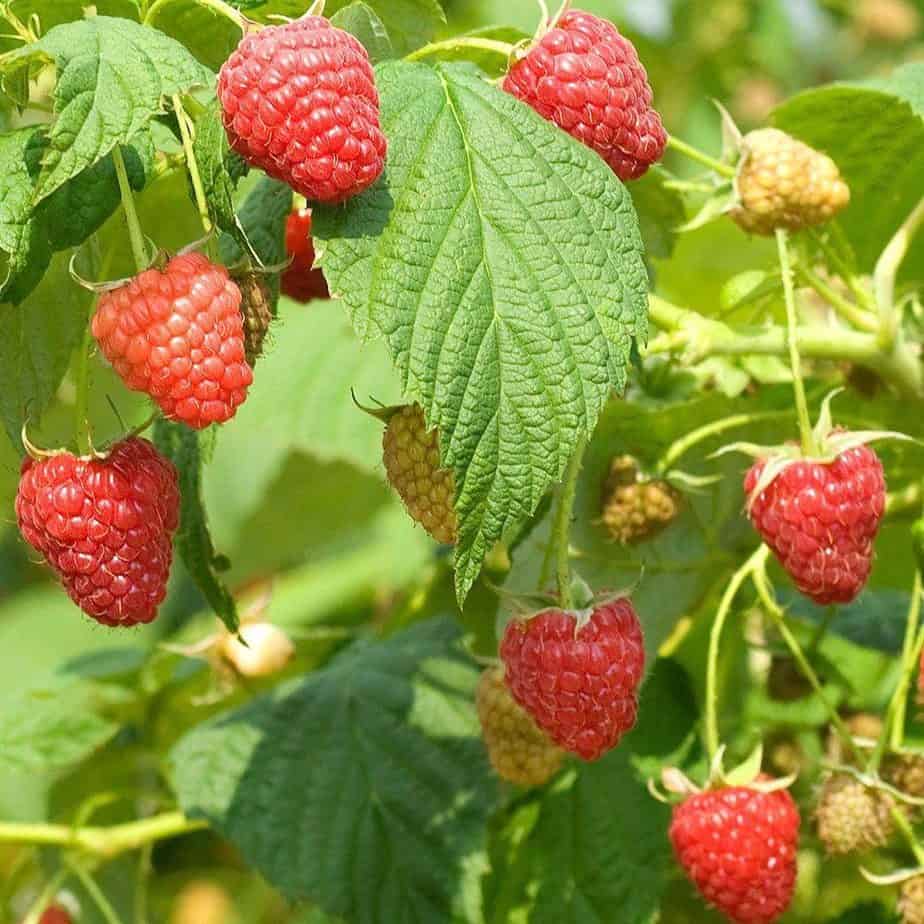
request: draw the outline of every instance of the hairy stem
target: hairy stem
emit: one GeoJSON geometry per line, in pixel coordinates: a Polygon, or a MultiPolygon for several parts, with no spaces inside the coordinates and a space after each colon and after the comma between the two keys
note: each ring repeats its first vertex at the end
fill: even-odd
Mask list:
{"type": "Polygon", "coordinates": [[[800,266],[799,272],[813,289],[827,301],[840,316],[854,326],[861,330],[872,333],[878,331],[878,321],[874,315],[853,303],[840,294],[813,270],[805,266],[800,266]]]}
{"type": "Polygon", "coordinates": [[[172,101],[179,126],[186,163],[194,193],[196,203],[202,225],[206,234],[210,233],[213,227],[197,161],[194,152],[192,130],[190,120],[179,95],[173,95],[172,101]]]}
{"type": "Polygon", "coordinates": [[[890,746],[893,751],[901,748],[904,738],[905,722],[908,694],[912,679],[920,654],[920,645],[919,630],[921,610],[922,582],[920,570],[916,570],[912,588],[912,595],[906,627],[901,660],[901,675],[888,708],[886,726],[883,736],[888,732],[890,746]]]}
{"type": "Polygon", "coordinates": [[[406,60],[413,61],[440,54],[445,51],[451,51],[458,48],[474,48],[494,52],[505,57],[510,57],[514,50],[514,46],[512,44],[490,39],[473,36],[460,36],[455,38],[430,43],[412,52],[406,56],[406,60]]]}
{"type": "Polygon", "coordinates": [[[787,233],[784,229],[777,229],[776,238],[783,283],[787,322],[787,342],[802,450],[805,456],[817,455],[817,450],[810,420],[802,373],[797,337],[797,321],[793,280],[793,272],[790,260],[787,233]]]}
{"type": "Polygon", "coordinates": [[[116,173],[132,251],[137,270],[140,272],[147,268],[148,262],[147,248],[136,209],[133,194],[120,148],[117,146],[111,150],[116,173]]]}
{"type": "Polygon", "coordinates": [[[889,241],[878,259],[873,276],[873,287],[880,320],[880,343],[883,349],[890,349],[895,342],[898,334],[899,318],[895,302],[895,282],[897,274],[915,234],[924,222],[924,198],[922,198],[889,241]]]}
{"type": "Polygon", "coordinates": [[[763,562],[761,567],[753,571],[753,581],[760,601],[771,618],[802,673],[825,708],[830,722],[837,732],[847,750],[858,759],[862,759],[862,755],[853,740],[852,736],[837,711],[828,699],[820,680],[805,655],[799,643],[786,623],[784,612],[776,600],[770,588],[763,562]]]}
{"type": "Polygon", "coordinates": [[[728,165],[685,142],[673,135],[668,135],[667,147],[712,170],[721,176],[728,178],[734,177],[736,171],[732,166],[728,165]]]}
{"type": "Polygon", "coordinates": [[[710,764],[718,751],[720,744],[718,721],[718,663],[721,638],[725,623],[735,597],[747,577],[758,567],[762,567],[769,550],[763,544],[739,567],[730,580],[723,595],[710,631],[707,661],[705,704],[705,742],[708,760],[710,764]]]}
{"type": "Polygon", "coordinates": [[[171,838],[207,828],[207,822],[188,818],[180,812],[169,812],[141,820],[107,827],[81,827],[75,828],[58,824],[0,823],[0,843],[14,843],[64,847],[75,849],[104,858],[111,858],[121,853],[137,849],[148,843],[171,838]]]}
{"type": "Polygon", "coordinates": [[[573,605],[571,588],[570,547],[570,528],[578,478],[587,442],[586,438],[581,438],[569,462],[559,489],[559,497],[551,539],[556,549],[556,573],[560,604],[563,609],[571,609],[573,605]]]}

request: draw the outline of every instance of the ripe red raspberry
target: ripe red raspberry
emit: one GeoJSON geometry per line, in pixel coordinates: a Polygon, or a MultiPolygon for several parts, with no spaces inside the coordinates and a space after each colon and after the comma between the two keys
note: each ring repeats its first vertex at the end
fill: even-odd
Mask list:
{"type": "Polygon", "coordinates": [[[674,809],[669,835],[677,859],[702,896],[736,924],[771,924],[786,911],[792,898],[797,872],[797,853],[800,819],[798,810],[790,794],[784,790],[767,793],[747,787],[729,787],[703,792],[689,797],[674,809]]]}
{"type": "Polygon", "coordinates": [[[201,254],[192,253],[172,258],[164,270],[149,268],[124,285],[101,296],[91,326],[103,352],[130,390],[147,392],[157,403],[166,417],[198,429],[230,419],[244,400],[254,375],[246,361],[241,310],[241,292],[224,267],[214,264],[201,254]]]}
{"type": "Polygon", "coordinates": [[[306,16],[292,22],[247,34],[219,71],[217,92],[230,145],[251,164],[282,181],[310,200],[327,203],[344,201],[371,185],[383,170],[387,144],[379,124],[379,98],[367,52],[356,38],[317,16],[306,16]]]}
{"type": "Polygon", "coordinates": [[[61,905],[54,904],[47,907],[39,919],[39,924],[72,924],[72,918],[69,911],[61,905]]]}
{"type": "Polygon", "coordinates": [[[282,275],[281,282],[281,290],[287,296],[298,301],[307,302],[313,299],[326,299],[330,297],[326,281],[321,271],[313,268],[315,253],[311,235],[311,213],[309,209],[300,209],[292,212],[287,219],[285,241],[287,254],[292,258],[292,262],[282,275]]]}
{"type": "Polygon", "coordinates": [[[128,626],[152,621],[165,595],[172,554],[171,538],[178,525],[180,500],[177,473],[172,463],[159,454],[149,441],[133,437],[115,444],[105,458],[77,457],[64,451],[39,460],[25,459],[15,504],[19,528],[26,541],[41,554],[58,574],[70,597],[85,613],[106,626],[128,626]]]}
{"type": "Polygon", "coordinates": [[[620,34],[614,25],[587,12],[572,9],[562,16],[555,27],[545,34],[526,56],[511,67],[503,83],[503,89],[525,102],[543,116],[598,153],[623,181],[641,177],[662,155],[667,139],[659,114],[651,107],[652,93],[645,70],[632,43],[620,34]]]}
{"type": "MultiPolygon", "coordinates": [[[[842,452],[830,463],[802,460],[792,463],[751,501],[749,515],[756,528],[802,593],[820,604],[847,603],[854,599],[866,583],[872,565],[873,545],[885,507],[885,484],[882,466],[875,451],[863,445],[842,452]]],[[[758,484],[766,460],[758,460],[747,473],[744,486],[749,498],[758,484]]]]}
{"type": "Polygon", "coordinates": [[[527,620],[512,620],[507,627],[499,650],[507,669],[505,679],[515,699],[559,746],[589,761],[595,760],[617,744],[621,737],[635,725],[637,711],[637,690],[643,676],[645,655],[641,626],[631,602],[623,598],[596,607],[586,624],[579,628],[575,613],[552,609],[541,612],[527,620]]]}

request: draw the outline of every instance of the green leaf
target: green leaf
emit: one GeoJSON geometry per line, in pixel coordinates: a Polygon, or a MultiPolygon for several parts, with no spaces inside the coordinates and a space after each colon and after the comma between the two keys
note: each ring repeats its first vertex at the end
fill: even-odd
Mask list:
{"type": "Polygon", "coordinates": [[[158,419],[155,428],[155,442],[159,450],[174,462],[180,474],[181,506],[181,521],[175,540],[177,548],[189,573],[216,614],[231,632],[237,632],[239,622],[236,605],[233,597],[218,575],[226,567],[225,562],[216,554],[209,531],[202,495],[201,483],[202,471],[202,452],[200,434],[180,424],[158,419]]]}
{"type": "Polygon", "coordinates": [[[430,66],[387,62],[377,67],[384,130],[392,141],[385,180],[344,206],[315,210],[314,230],[330,289],[343,294],[360,335],[384,334],[407,398],[421,401],[430,424],[440,427],[442,458],[456,475],[460,538],[456,553],[456,592],[464,598],[495,540],[529,516],[551,483],[559,478],[580,437],[592,431],[610,390],[624,386],[631,342],[646,335],[647,284],[636,217],[628,193],[598,156],[462,65],[430,66]]]}
{"type": "Polygon", "coordinates": [[[242,37],[241,25],[204,0],[158,0],[151,4],[144,24],[157,29],[180,42],[201,62],[212,70],[216,72],[237,46],[242,37]]]}
{"type": "MultiPolygon", "coordinates": [[[[871,270],[881,250],[924,194],[924,174],[919,165],[919,153],[924,145],[924,63],[918,62],[901,67],[888,79],[861,84],[834,84],[800,93],[775,110],[772,123],[833,157],[851,190],[851,203],[840,219],[856,252],[861,271],[871,270]]],[[[920,235],[905,260],[905,268],[920,279],[924,270],[924,239],[920,235]]]]}
{"type": "Polygon", "coordinates": [[[94,713],[85,696],[75,696],[74,688],[68,688],[55,694],[37,692],[17,694],[0,699],[0,765],[6,772],[15,771],[32,773],[63,769],[80,761],[109,740],[118,731],[118,726],[94,713]]]}
{"type": "MultiPolygon", "coordinates": [[[[33,15],[38,17],[41,35],[61,24],[84,18],[88,4],[87,0],[10,0],[8,5],[21,22],[27,23],[33,15]]],[[[97,0],[92,4],[98,15],[112,16],[138,20],[140,15],[139,0],[97,0]]],[[[20,47],[22,42],[14,38],[0,37],[0,52],[20,47]]]]}
{"type": "Polygon", "coordinates": [[[331,24],[355,36],[363,44],[373,64],[394,56],[394,50],[386,29],[380,18],[369,5],[361,0],[355,0],[342,8],[330,18],[331,24]]]}
{"type": "Polygon", "coordinates": [[[2,60],[3,83],[39,68],[52,59],[58,71],[53,103],[56,114],[35,192],[37,201],[47,197],[69,179],[100,160],[117,145],[127,143],[162,111],[163,98],[212,82],[211,73],[197,62],[181,44],[159,32],[125,19],[97,16],[55,27],[35,43],[13,51],[2,60]]]}
{"type": "Polygon", "coordinates": [[[207,818],[271,882],[288,896],[308,898],[326,911],[359,924],[406,921],[446,924],[460,898],[467,865],[483,848],[487,817],[495,797],[493,778],[485,760],[472,700],[478,670],[458,652],[458,629],[449,619],[423,622],[383,643],[357,642],[324,669],[192,730],[171,753],[174,779],[184,812],[207,818]]]}
{"type": "Polygon", "coordinates": [[[36,424],[51,402],[68,366],[73,350],[80,341],[87,323],[91,295],[70,280],[66,257],[62,255],[54,259],[49,270],[33,293],[19,306],[0,303],[0,415],[13,446],[20,447],[20,434],[25,421],[36,424]]]}
{"type": "Polygon", "coordinates": [[[868,902],[861,905],[857,905],[829,922],[829,924],[891,924],[896,920],[894,915],[890,914],[883,905],[876,902],[868,902]]]}
{"type": "Polygon", "coordinates": [[[527,920],[532,924],[559,924],[563,921],[586,924],[617,920],[620,924],[648,924],[658,908],[672,862],[666,833],[671,809],[653,799],[631,769],[629,749],[622,744],[599,761],[571,767],[543,795],[537,806],[529,805],[513,816],[505,836],[515,844],[507,858],[512,872],[502,866],[494,871],[503,888],[491,910],[491,921],[527,920]]]}
{"type": "Polygon", "coordinates": [[[197,121],[193,148],[211,218],[219,229],[232,235],[241,247],[246,247],[246,237],[239,223],[235,212],[234,193],[237,182],[249,171],[246,162],[238,155],[231,151],[221,119],[219,102],[215,98],[197,121]]]}
{"type": "MultiPolygon", "coordinates": [[[[441,48],[438,53],[438,59],[442,61],[464,61],[472,63],[490,77],[498,78],[505,74],[509,64],[507,56],[495,51],[461,43],[441,48]]],[[[530,38],[529,34],[518,28],[509,26],[486,26],[465,33],[458,38],[476,37],[514,45],[530,38]]]]}
{"type": "Polygon", "coordinates": [[[42,219],[32,209],[34,181],[44,144],[41,130],[29,127],[0,136],[0,250],[4,259],[0,263],[0,300],[19,302],[36,286],[51,260],[52,251],[42,219]]]}
{"type": "MultiPolygon", "coordinates": [[[[285,225],[292,208],[292,191],[288,186],[267,177],[261,177],[249,194],[238,212],[238,223],[265,267],[286,263],[287,256],[285,248],[285,225]]],[[[220,250],[222,262],[231,264],[242,259],[245,255],[240,243],[226,233],[220,240],[220,250]]]]}

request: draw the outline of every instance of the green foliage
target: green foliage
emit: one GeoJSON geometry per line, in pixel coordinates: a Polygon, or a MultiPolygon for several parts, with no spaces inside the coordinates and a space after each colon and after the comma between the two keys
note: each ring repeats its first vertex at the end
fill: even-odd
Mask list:
{"type": "Polygon", "coordinates": [[[363,922],[390,920],[446,921],[446,909],[463,900],[466,867],[483,847],[484,826],[495,792],[479,740],[471,698],[477,672],[457,651],[458,631],[450,621],[426,622],[383,643],[356,643],[327,668],[191,732],[172,753],[175,781],[185,811],[206,816],[240,845],[245,857],[289,895],[311,898],[329,912],[363,922]]]}
{"type": "Polygon", "coordinates": [[[372,62],[376,63],[394,56],[394,50],[385,25],[371,6],[361,0],[356,0],[340,8],[331,18],[331,24],[350,33],[358,38],[367,51],[372,62]]]}
{"type": "Polygon", "coordinates": [[[182,43],[200,62],[213,71],[217,71],[235,48],[242,37],[242,25],[226,15],[215,6],[201,0],[158,0],[150,5],[144,22],[182,43]]]}
{"type": "Polygon", "coordinates": [[[378,69],[385,131],[393,138],[385,182],[342,208],[317,211],[316,232],[322,247],[322,264],[334,291],[341,292],[361,336],[384,335],[406,395],[422,403],[430,425],[439,426],[443,461],[455,471],[460,534],[456,555],[456,580],[460,599],[468,592],[491,545],[532,513],[550,484],[561,474],[580,437],[590,433],[611,389],[624,387],[630,344],[645,335],[645,278],[637,223],[629,196],[600,160],[511,98],[487,86],[473,71],[458,65],[383,64],[378,69]],[[541,367],[531,357],[534,350],[544,354],[541,367]]]}

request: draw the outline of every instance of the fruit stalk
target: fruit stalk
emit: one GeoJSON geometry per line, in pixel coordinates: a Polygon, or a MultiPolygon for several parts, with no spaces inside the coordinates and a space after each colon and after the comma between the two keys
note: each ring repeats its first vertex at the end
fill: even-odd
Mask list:
{"type": "Polygon", "coordinates": [[[808,457],[816,455],[818,451],[812,431],[801,368],[801,362],[797,339],[797,322],[792,267],[789,254],[787,232],[783,229],[777,229],[775,233],[782,276],[787,322],[787,341],[801,442],[803,454],[808,457]]]}
{"type": "Polygon", "coordinates": [[[570,527],[578,476],[580,472],[587,441],[586,437],[582,437],[578,442],[564,475],[559,491],[559,501],[555,517],[551,540],[556,548],[556,573],[560,604],[563,609],[568,610],[574,608],[571,589],[570,551],[570,527]]]}
{"type": "Polygon", "coordinates": [[[897,829],[902,835],[919,866],[924,866],[924,849],[918,841],[915,835],[912,827],[906,814],[899,805],[893,804],[891,808],[891,815],[897,829]]]}
{"type": "MultiPolygon", "coordinates": [[[[921,608],[922,582],[921,571],[916,569],[912,589],[912,594],[905,634],[901,662],[901,674],[886,714],[886,721],[880,744],[874,756],[881,760],[881,746],[888,735],[891,750],[898,750],[903,742],[908,692],[920,654],[922,636],[919,631],[921,608]]],[[[878,766],[878,761],[871,770],[878,766]]]]}
{"type": "Polygon", "coordinates": [[[762,544],[741,566],[730,579],[722,598],[710,631],[706,673],[705,714],[705,742],[708,760],[710,764],[718,751],[720,744],[718,724],[718,660],[722,631],[733,601],[745,580],[757,568],[762,568],[770,550],[762,544]]]}
{"type": "Polygon", "coordinates": [[[84,890],[96,906],[106,924],[122,924],[119,916],[91,874],[81,865],[72,859],[66,859],[67,865],[81,884],[84,890]]]}
{"type": "Polygon", "coordinates": [[[898,335],[899,319],[895,303],[895,282],[898,270],[907,253],[912,239],[924,222],[924,198],[922,198],[895,233],[883,250],[875,266],[873,277],[873,287],[880,318],[879,336],[881,345],[884,350],[892,348],[898,335]]]}
{"type": "Polygon", "coordinates": [[[140,272],[147,268],[148,259],[145,241],[136,209],[134,199],[121,150],[117,145],[112,151],[112,156],[118,182],[123,209],[128,229],[131,247],[137,270],[140,272]]]}
{"type": "Polygon", "coordinates": [[[668,134],[667,147],[702,165],[707,167],[719,175],[730,179],[734,177],[735,171],[733,167],[703,152],[673,135],[668,134]]]}
{"type": "Polygon", "coordinates": [[[814,290],[831,305],[834,310],[844,319],[859,329],[871,333],[877,332],[879,328],[878,320],[874,315],[845,298],[808,266],[803,265],[799,267],[799,272],[814,290]]]}
{"type": "Polygon", "coordinates": [[[785,615],[771,592],[765,569],[766,555],[759,567],[752,570],[752,577],[759,599],[774,623],[796,663],[823,705],[828,715],[829,720],[837,732],[847,750],[858,759],[862,759],[862,755],[853,741],[853,737],[836,710],[831,704],[816,673],[808,661],[798,641],[788,627],[785,620],[785,615]]]}

